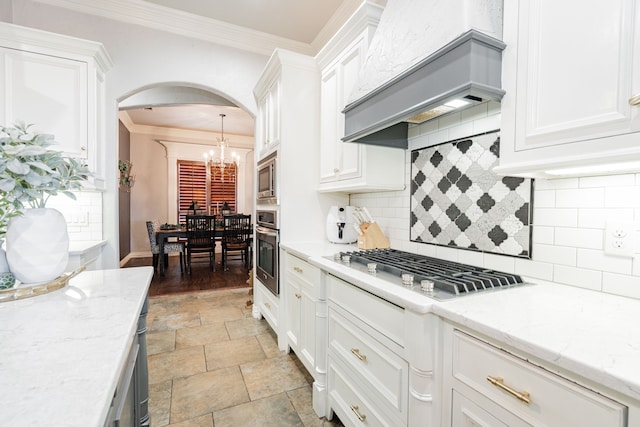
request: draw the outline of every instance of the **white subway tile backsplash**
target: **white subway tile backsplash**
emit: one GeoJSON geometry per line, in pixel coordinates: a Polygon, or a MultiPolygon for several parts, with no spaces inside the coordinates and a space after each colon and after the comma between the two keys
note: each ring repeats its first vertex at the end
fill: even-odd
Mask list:
{"type": "Polygon", "coordinates": [[[578,249],[577,252],[577,266],[583,268],[630,275],[632,272],[633,259],[629,258],[607,255],[602,250],[578,249]]]}
{"type": "Polygon", "coordinates": [[[537,225],[533,227],[532,243],[546,244],[550,245],[554,244],[555,228],[546,226],[537,226],[537,225]]]}
{"type": "Polygon", "coordinates": [[[617,209],[605,208],[603,209],[580,209],[578,216],[578,227],[582,229],[589,228],[597,228],[604,229],[606,221],[634,221],[634,213],[633,209],[617,209]]]}
{"type": "MultiPolygon", "coordinates": [[[[603,234],[606,221],[640,221],[640,174],[631,174],[546,180],[538,179],[534,180],[532,254],[533,259],[529,260],[413,242],[409,241],[410,183],[410,151],[477,134],[499,128],[500,103],[490,102],[468,108],[452,115],[429,121],[417,126],[410,126],[410,138],[406,158],[407,189],[403,191],[351,194],[351,204],[368,207],[389,238],[394,248],[464,263],[513,272],[531,279],[571,285],[640,299],[640,250],[634,259],[607,256],[603,251],[603,234]]],[[[89,205],[94,202],[101,213],[101,195],[98,193],[82,200],[89,205]]],[[[81,231],[83,239],[102,239],[97,237],[81,231]]]]}
{"type": "Polygon", "coordinates": [[[534,261],[550,263],[571,266],[577,266],[577,249],[575,248],[541,244],[535,244],[534,242],[532,250],[532,258],[534,261]]]}
{"type": "Polygon", "coordinates": [[[528,278],[539,279],[550,281],[553,279],[553,264],[533,261],[532,260],[516,259],[515,262],[515,272],[519,275],[524,276],[528,278]]]}
{"type": "Polygon", "coordinates": [[[588,208],[597,208],[604,207],[604,195],[605,193],[604,188],[587,188],[583,189],[560,189],[556,190],[556,207],[563,208],[569,207],[588,208]]]}
{"type": "Polygon", "coordinates": [[[537,179],[535,182],[535,189],[538,190],[561,189],[575,188],[579,187],[579,178],[566,178],[564,179],[552,179],[554,180],[537,179]]]}
{"type": "Polygon", "coordinates": [[[596,270],[583,269],[579,268],[557,265],[554,268],[554,274],[553,281],[558,283],[565,284],[588,289],[600,291],[602,288],[602,273],[596,270]]]}
{"type": "Polygon", "coordinates": [[[461,120],[461,112],[453,112],[441,117],[438,121],[438,129],[441,130],[455,126],[460,124],[461,120]]]}
{"type": "Polygon", "coordinates": [[[602,291],[618,295],[622,295],[640,299],[640,277],[637,277],[619,274],[605,272],[603,275],[602,291]]]}
{"type": "Polygon", "coordinates": [[[473,121],[473,133],[478,134],[491,131],[493,130],[500,129],[501,124],[501,120],[499,115],[489,116],[484,118],[478,119],[473,121]]]}
{"type": "Polygon", "coordinates": [[[535,201],[535,193],[534,195],[534,207],[533,222],[534,226],[556,226],[573,227],[577,226],[578,218],[578,210],[574,208],[566,208],[562,209],[552,208],[536,208],[535,201]]]}
{"type": "Polygon", "coordinates": [[[484,255],[482,252],[467,250],[461,250],[459,253],[458,261],[466,264],[483,267],[484,265],[484,255]]]}
{"type": "Polygon", "coordinates": [[[581,188],[596,187],[605,188],[603,187],[618,186],[631,186],[635,185],[635,176],[632,174],[620,174],[622,175],[601,176],[587,177],[583,177],[579,179],[579,184],[581,188]]]}
{"type": "Polygon", "coordinates": [[[461,118],[462,122],[472,121],[487,117],[488,113],[488,107],[487,103],[483,103],[471,107],[461,111],[461,118]]]}
{"type": "Polygon", "coordinates": [[[629,207],[633,208],[640,207],[640,187],[630,186],[621,186],[619,187],[607,187],[605,190],[605,203],[607,207],[620,208],[629,207]]]}
{"type": "Polygon", "coordinates": [[[449,136],[451,140],[455,140],[465,138],[469,136],[474,134],[473,123],[466,123],[461,125],[460,125],[453,128],[449,129],[449,136]]]}
{"type": "Polygon", "coordinates": [[[569,246],[579,248],[595,249],[602,250],[603,248],[603,231],[598,229],[587,229],[556,227],[555,230],[555,244],[559,246],[569,246]]]}
{"type": "Polygon", "coordinates": [[[515,273],[515,262],[516,258],[509,256],[503,256],[497,255],[490,253],[484,253],[484,267],[487,268],[510,273],[515,273]]]}
{"type": "Polygon", "coordinates": [[[556,190],[541,190],[535,192],[534,197],[533,203],[536,208],[551,208],[556,207],[555,202],[556,194],[556,190]]]}

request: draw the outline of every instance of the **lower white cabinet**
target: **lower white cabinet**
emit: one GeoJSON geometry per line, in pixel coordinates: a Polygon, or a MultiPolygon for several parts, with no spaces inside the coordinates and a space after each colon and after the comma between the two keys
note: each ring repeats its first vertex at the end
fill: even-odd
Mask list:
{"type": "Polygon", "coordinates": [[[402,345],[403,339],[404,313],[403,309],[329,275],[327,290],[329,296],[328,303],[328,404],[330,409],[336,412],[345,425],[408,425],[409,364],[404,358],[402,345]]]}
{"type": "Polygon", "coordinates": [[[316,267],[299,258],[287,253],[284,258],[284,288],[287,304],[287,313],[285,327],[288,344],[314,378],[316,377],[316,304],[319,300],[318,289],[320,285],[321,271],[316,267]]]}
{"type": "Polygon", "coordinates": [[[444,425],[459,426],[592,426],[620,427],[627,426],[627,410],[626,406],[568,380],[477,338],[446,323],[444,334],[443,363],[443,413],[444,425]]]}

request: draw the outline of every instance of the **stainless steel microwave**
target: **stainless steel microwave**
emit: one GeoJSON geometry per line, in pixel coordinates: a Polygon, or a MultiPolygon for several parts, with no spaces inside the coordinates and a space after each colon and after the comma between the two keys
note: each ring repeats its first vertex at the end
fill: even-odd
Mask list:
{"type": "Polygon", "coordinates": [[[277,152],[275,152],[258,162],[257,173],[257,195],[256,200],[257,204],[278,204],[277,195],[277,152]]]}

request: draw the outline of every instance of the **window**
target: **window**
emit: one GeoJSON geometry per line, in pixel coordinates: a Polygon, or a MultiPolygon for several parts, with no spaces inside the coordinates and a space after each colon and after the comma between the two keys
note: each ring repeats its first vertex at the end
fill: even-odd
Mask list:
{"type": "Polygon", "coordinates": [[[192,202],[196,202],[202,213],[219,214],[225,201],[233,213],[237,210],[236,196],[237,192],[237,168],[235,164],[226,164],[223,172],[218,165],[211,165],[208,171],[205,162],[178,160],[178,218],[180,223],[185,222],[187,213],[192,206],[192,202]]]}

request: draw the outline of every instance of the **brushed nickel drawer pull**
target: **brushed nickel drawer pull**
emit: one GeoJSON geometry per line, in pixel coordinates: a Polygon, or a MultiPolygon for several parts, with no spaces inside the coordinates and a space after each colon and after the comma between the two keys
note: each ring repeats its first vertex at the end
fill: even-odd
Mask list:
{"type": "Polygon", "coordinates": [[[629,103],[631,106],[635,106],[640,105],[640,94],[636,94],[629,99],[629,103]]]}
{"type": "Polygon", "coordinates": [[[294,267],[294,271],[299,272],[297,273],[302,273],[303,271],[304,270],[298,267],[294,267]]]}
{"type": "Polygon", "coordinates": [[[301,297],[301,294],[297,293],[295,293],[295,297],[298,299],[302,298],[301,297]]]}
{"type": "Polygon", "coordinates": [[[351,405],[350,407],[353,412],[359,420],[359,421],[364,422],[366,418],[366,415],[360,414],[359,409],[359,407],[354,405],[351,405]]]}
{"type": "Polygon", "coordinates": [[[366,355],[361,354],[358,348],[352,348],[351,351],[359,360],[364,361],[366,360],[366,355]]]}
{"type": "Polygon", "coordinates": [[[487,380],[492,384],[514,396],[519,400],[527,404],[531,403],[530,395],[527,391],[521,392],[515,390],[508,386],[504,384],[504,378],[498,377],[487,376],[487,380]]]}
{"type": "Polygon", "coordinates": [[[265,307],[266,307],[270,309],[271,307],[269,303],[267,302],[264,303],[265,307]]]}

